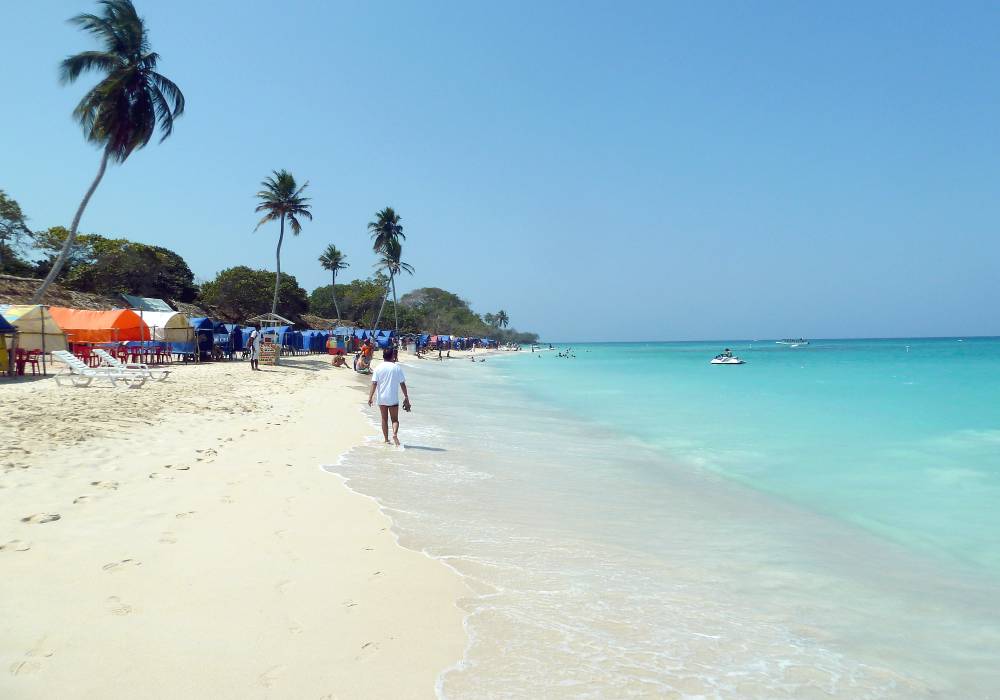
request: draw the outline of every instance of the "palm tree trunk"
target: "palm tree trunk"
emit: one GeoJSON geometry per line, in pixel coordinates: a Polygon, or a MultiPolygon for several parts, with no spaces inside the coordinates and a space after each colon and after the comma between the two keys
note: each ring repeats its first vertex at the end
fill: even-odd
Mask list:
{"type": "Polygon", "coordinates": [[[61,271],[69,257],[77,232],[80,220],[85,209],[105,173],[110,154],[106,148],[103,153],[97,175],[86,192],[73,218],[68,236],[58,257],[41,285],[32,297],[31,304],[39,304],[45,293],[61,271]]]}
{"type": "MultiPolygon", "coordinates": [[[[390,286],[391,285],[387,284],[386,291],[381,305],[373,327],[373,330],[377,331],[378,327],[384,308],[386,302],[390,291],[390,286]]],[[[391,272],[390,277],[390,283],[391,283],[393,275],[391,272]]]]}
{"type": "Polygon", "coordinates": [[[280,228],[279,239],[276,251],[276,272],[275,285],[272,304],[271,314],[276,316],[277,303],[278,305],[280,278],[280,251],[283,240],[285,219],[285,217],[283,213],[280,220],[280,228]]]}
{"type": "Polygon", "coordinates": [[[392,289],[392,293],[394,302],[394,313],[395,331],[397,338],[399,334],[398,311],[398,305],[397,298],[394,281],[394,276],[390,276],[390,281],[392,289]]]}
{"type": "Polygon", "coordinates": [[[340,314],[339,305],[337,301],[335,288],[336,270],[332,271],[332,286],[331,291],[336,312],[338,323],[340,320],[340,314]]]}

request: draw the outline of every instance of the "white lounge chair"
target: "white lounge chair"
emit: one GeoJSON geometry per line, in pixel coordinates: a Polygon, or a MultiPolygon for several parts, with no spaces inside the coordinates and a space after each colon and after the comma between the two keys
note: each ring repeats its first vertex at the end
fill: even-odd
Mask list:
{"type": "Polygon", "coordinates": [[[85,387],[89,385],[93,379],[107,379],[114,387],[118,381],[123,381],[130,388],[139,388],[144,384],[147,378],[141,373],[135,371],[108,367],[91,368],[84,362],[67,351],[52,351],[53,359],[62,363],[66,366],[66,372],[56,375],[56,380],[59,385],[63,384],[62,380],[68,378],[73,386],[85,387]]]}
{"type": "Polygon", "coordinates": [[[103,366],[112,368],[140,373],[149,379],[156,381],[164,381],[169,375],[171,370],[161,369],[153,370],[143,363],[124,363],[103,349],[96,349],[92,352],[101,359],[103,366]]]}

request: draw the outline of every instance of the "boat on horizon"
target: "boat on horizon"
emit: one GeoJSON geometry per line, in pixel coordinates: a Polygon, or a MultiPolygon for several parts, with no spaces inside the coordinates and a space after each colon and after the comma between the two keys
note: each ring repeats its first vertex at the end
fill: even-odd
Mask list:
{"type": "Polygon", "coordinates": [[[801,339],[784,339],[776,341],[775,340],[776,344],[783,345],[788,345],[794,347],[810,344],[808,340],[800,338],[801,339]]]}

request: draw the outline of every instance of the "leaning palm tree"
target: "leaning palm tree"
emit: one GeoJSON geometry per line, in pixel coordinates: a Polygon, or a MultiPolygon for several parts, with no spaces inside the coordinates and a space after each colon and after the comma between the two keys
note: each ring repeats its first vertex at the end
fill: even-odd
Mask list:
{"type": "Polygon", "coordinates": [[[401,245],[398,240],[392,239],[387,244],[376,267],[387,272],[389,276],[383,301],[376,319],[374,329],[377,329],[386,301],[391,290],[394,302],[394,313],[395,329],[397,336],[399,331],[398,316],[398,303],[394,281],[395,277],[402,272],[406,272],[411,275],[414,273],[414,268],[410,265],[401,261],[401,245]]]}
{"type": "Polygon", "coordinates": [[[504,310],[500,310],[495,316],[494,319],[496,323],[498,328],[506,328],[509,324],[509,318],[507,314],[504,310]]]}
{"type": "Polygon", "coordinates": [[[62,83],[73,83],[86,71],[96,71],[103,74],[103,79],[83,96],[72,115],[82,126],[86,140],[102,147],[102,156],[97,174],[80,203],[72,221],[69,233],[60,252],[42,284],[32,297],[32,303],[38,303],[64,266],[72,249],[83,212],[104,175],[109,161],[122,163],[136,150],[146,146],[159,126],[162,142],[171,134],[174,120],[183,113],[185,101],[180,89],[171,81],[156,71],[159,55],[151,51],[144,22],[130,0],[100,0],[101,15],[85,13],[72,18],[70,22],[93,35],[102,45],[101,50],[82,52],[64,59],[59,68],[62,83]]]}
{"type": "Polygon", "coordinates": [[[333,244],[329,244],[323,253],[319,258],[322,267],[332,273],[332,281],[331,292],[338,320],[341,316],[337,300],[335,287],[336,283],[336,275],[339,270],[345,269],[350,266],[346,261],[346,256],[333,244]]]}
{"type": "Polygon", "coordinates": [[[280,230],[276,253],[276,274],[271,313],[276,315],[279,295],[280,275],[280,252],[284,235],[286,218],[293,235],[297,236],[301,231],[300,217],[311,220],[312,216],[310,209],[309,199],[301,196],[308,182],[298,188],[294,176],[285,169],[274,172],[260,184],[264,188],[255,195],[262,201],[256,206],[255,212],[267,212],[256,226],[255,231],[263,224],[276,220],[280,221],[280,230]]]}

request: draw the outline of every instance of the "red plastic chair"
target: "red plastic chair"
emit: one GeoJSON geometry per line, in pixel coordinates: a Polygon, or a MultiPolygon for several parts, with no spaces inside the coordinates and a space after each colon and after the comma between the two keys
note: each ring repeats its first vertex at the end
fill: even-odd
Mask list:
{"type": "Polygon", "coordinates": [[[39,367],[39,357],[42,351],[38,350],[27,351],[24,359],[20,365],[20,370],[19,374],[24,375],[26,365],[30,365],[32,370],[32,375],[37,375],[39,367]]]}

